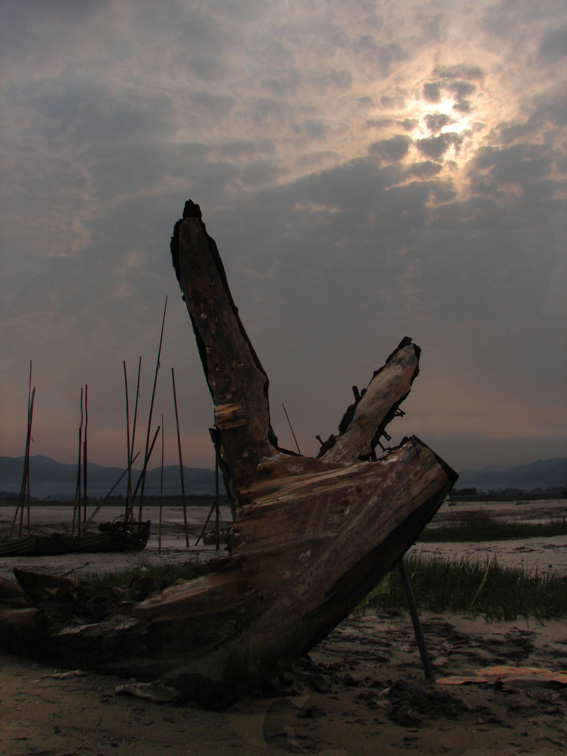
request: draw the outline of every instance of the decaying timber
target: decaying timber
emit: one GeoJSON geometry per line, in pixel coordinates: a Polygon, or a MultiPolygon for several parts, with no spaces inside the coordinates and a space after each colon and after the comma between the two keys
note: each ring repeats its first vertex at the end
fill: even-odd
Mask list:
{"type": "MultiPolygon", "coordinates": [[[[338,436],[324,443],[319,458],[309,458],[281,449],[270,424],[267,378],[242,325],[232,298],[216,245],[206,231],[198,206],[188,201],[182,219],[176,224],[171,245],[173,262],[194,329],[206,377],[215,405],[215,438],[235,516],[230,538],[231,556],[216,571],[188,583],[154,593],[141,602],[119,602],[98,622],[55,620],[45,593],[33,598],[33,578],[26,574],[22,587],[33,608],[13,608],[11,621],[0,618],[0,632],[7,643],[14,640],[14,613],[20,612],[18,640],[40,637],[43,656],[80,666],[158,677],[190,698],[211,706],[220,706],[281,670],[310,649],[348,615],[372,587],[394,566],[437,510],[457,475],[416,437],[410,437],[375,461],[374,449],[418,373],[419,349],[405,338],[343,417],[338,436]]],[[[63,583],[51,587],[51,595],[68,608],[80,593],[80,587],[63,583]]]]}

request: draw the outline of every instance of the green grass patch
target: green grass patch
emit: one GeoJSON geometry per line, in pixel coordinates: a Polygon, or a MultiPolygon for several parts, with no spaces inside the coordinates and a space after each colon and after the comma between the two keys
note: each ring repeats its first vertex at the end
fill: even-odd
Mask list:
{"type": "MultiPolygon", "coordinates": [[[[404,562],[411,584],[418,609],[439,613],[446,612],[475,615],[481,615],[490,620],[513,620],[519,617],[534,617],[540,619],[567,616],[567,576],[540,575],[535,571],[528,572],[519,568],[506,568],[499,565],[496,559],[484,562],[454,561],[443,558],[408,557],[404,562]]],[[[408,608],[399,570],[394,569],[386,580],[390,582],[380,585],[369,594],[360,608],[373,608],[379,610],[402,610],[408,608]]]]}
{"type": "Polygon", "coordinates": [[[451,542],[475,542],[537,538],[567,535],[567,518],[543,523],[515,522],[508,522],[495,519],[488,513],[482,510],[472,510],[464,513],[457,517],[455,524],[433,527],[429,526],[423,531],[418,540],[422,542],[432,542],[436,543],[451,542]]]}
{"type": "Polygon", "coordinates": [[[129,585],[136,580],[144,579],[151,580],[161,589],[173,584],[190,581],[202,576],[205,571],[203,565],[197,561],[182,564],[144,565],[116,572],[87,574],[82,581],[98,586],[117,587],[129,585]]]}

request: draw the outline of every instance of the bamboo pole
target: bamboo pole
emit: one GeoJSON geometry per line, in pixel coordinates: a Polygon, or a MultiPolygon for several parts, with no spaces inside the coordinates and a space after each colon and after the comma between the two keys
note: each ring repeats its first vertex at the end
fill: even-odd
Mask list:
{"type": "Polygon", "coordinates": [[[186,545],[189,549],[189,539],[188,524],[186,500],[184,481],[183,465],[181,444],[177,402],[174,369],[172,366],[172,376],[173,392],[177,435],[179,459],[182,496],[182,501],[184,520],[186,545]]]}
{"type": "MultiPolygon", "coordinates": [[[[132,458],[134,454],[135,437],[137,424],[138,407],[140,395],[141,366],[142,362],[142,358],[140,355],[139,359],[136,392],[136,397],[131,439],[129,453],[129,457],[132,458]]],[[[128,510],[126,519],[133,521],[133,503],[132,488],[131,465],[129,469],[127,492],[127,496],[128,510]]]]}
{"type": "Polygon", "coordinates": [[[142,518],[146,468],[149,460],[149,444],[151,428],[151,423],[158,375],[160,367],[160,361],[167,305],[167,296],[166,296],[162,322],[160,338],[154,378],[147,430],[145,461],[142,476],[142,481],[140,497],[139,512],[139,521],[141,524],[142,518]]]}
{"type": "Polygon", "coordinates": [[[220,536],[219,532],[220,526],[220,519],[219,496],[219,468],[218,451],[215,446],[215,500],[216,522],[216,550],[219,551],[220,547],[220,536]]]}
{"type": "Polygon", "coordinates": [[[129,409],[128,379],[127,374],[126,362],[124,359],[123,366],[125,393],[126,417],[127,453],[127,460],[128,482],[125,500],[125,509],[124,518],[126,523],[130,518],[131,503],[130,499],[131,493],[131,464],[132,466],[131,455],[130,428],[129,409]]]}
{"type": "Polygon", "coordinates": [[[163,498],[163,486],[164,464],[164,418],[162,413],[162,421],[161,444],[161,464],[160,487],[159,521],[158,549],[158,553],[161,554],[162,536],[162,520],[163,498]]]}
{"type": "Polygon", "coordinates": [[[434,682],[435,676],[428,652],[421,624],[410,581],[406,571],[403,558],[401,558],[398,564],[400,576],[412,622],[417,643],[426,679],[434,682]]]}
{"type": "Polygon", "coordinates": [[[83,412],[83,388],[81,388],[80,401],[80,422],[78,434],[78,457],[77,474],[74,505],[72,528],[72,536],[75,532],[75,525],[77,525],[77,531],[80,540],[81,524],[81,471],[82,449],[82,437],[84,417],[83,412]]]}
{"type": "Polygon", "coordinates": [[[30,360],[30,365],[28,391],[28,400],[27,423],[24,463],[21,486],[18,501],[18,505],[15,512],[10,532],[11,538],[19,515],[20,520],[19,531],[19,537],[23,536],[24,509],[27,501],[27,508],[28,536],[31,528],[30,517],[29,464],[30,459],[31,433],[35,392],[35,387],[31,390],[32,364],[30,360]]]}
{"type": "MultiPolygon", "coordinates": [[[[122,473],[111,489],[97,506],[90,516],[86,524],[87,527],[92,521],[100,509],[112,494],[129,470],[127,467],[122,473]]],[[[131,464],[133,464],[139,455],[140,453],[139,451],[132,460],[131,464]]]]}
{"type": "Polygon", "coordinates": [[[282,407],[283,409],[289,426],[296,446],[298,454],[301,455],[301,452],[290,420],[286,409],[284,404],[282,402],[282,407]]]}
{"type": "Polygon", "coordinates": [[[26,497],[27,519],[27,527],[28,535],[30,535],[31,529],[30,500],[30,463],[31,441],[32,441],[31,432],[33,416],[33,410],[35,394],[35,386],[30,396],[30,394],[32,379],[32,362],[30,359],[30,364],[28,388],[28,406],[29,428],[26,441],[27,455],[27,467],[25,481],[26,479],[26,497]]]}
{"type": "Polygon", "coordinates": [[[27,525],[28,535],[30,535],[31,527],[30,502],[30,464],[31,446],[32,438],[31,434],[33,418],[35,395],[35,386],[32,392],[30,408],[29,433],[27,444],[27,458],[26,481],[26,496],[27,518],[27,525]]]}
{"type": "Polygon", "coordinates": [[[88,491],[87,482],[87,444],[88,422],[88,385],[85,383],[84,407],[85,413],[84,435],[83,442],[83,522],[86,523],[87,517],[87,489],[88,491]]]}
{"type": "Polygon", "coordinates": [[[143,468],[141,472],[139,480],[133,493],[133,500],[134,500],[142,483],[142,481],[145,477],[147,466],[151,457],[152,452],[158,435],[160,430],[160,426],[158,426],[154,435],[149,451],[146,456],[143,468]]]}

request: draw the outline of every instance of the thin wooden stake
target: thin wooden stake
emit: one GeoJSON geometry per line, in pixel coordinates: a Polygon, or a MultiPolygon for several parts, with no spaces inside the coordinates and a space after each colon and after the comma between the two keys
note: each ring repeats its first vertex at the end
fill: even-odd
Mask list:
{"type": "Polygon", "coordinates": [[[131,518],[131,511],[132,507],[131,502],[131,478],[132,456],[130,436],[129,402],[129,400],[126,361],[123,361],[123,365],[125,392],[126,418],[127,450],[127,464],[128,478],[125,502],[125,508],[124,519],[127,523],[131,518]]]}
{"type": "Polygon", "coordinates": [[[86,523],[87,517],[87,443],[88,421],[88,386],[86,383],[85,386],[84,405],[85,415],[84,434],[83,445],[83,522],[86,523]]]}
{"type": "Polygon", "coordinates": [[[145,462],[142,475],[142,483],[140,496],[139,515],[139,521],[141,524],[142,518],[145,481],[145,472],[147,467],[148,453],[152,416],[156,390],[158,374],[160,367],[160,361],[167,305],[167,296],[166,296],[162,322],[160,338],[153,386],[147,430],[146,445],[145,462]]]}
{"type": "Polygon", "coordinates": [[[27,467],[25,481],[26,479],[26,497],[27,519],[27,527],[28,535],[30,535],[31,529],[30,498],[30,459],[32,438],[31,434],[33,415],[33,411],[35,395],[35,386],[31,394],[31,400],[30,398],[30,394],[32,379],[32,362],[30,359],[30,364],[28,390],[28,405],[29,429],[26,444],[27,467]]]}
{"type": "MultiPolygon", "coordinates": [[[[140,388],[141,370],[142,358],[140,355],[139,360],[136,393],[136,397],[131,441],[129,454],[132,459],[134,452],[135,438],[137,422],[138,407],[140,395],[140,388]]],[[[133,520],[133,504],[132,489],[131,466],[130,467],[127,490],[127,498],[129,510],[127,519],[133,520]]]]}
{"type": "Polygon", "coordinates": [[[75,526],[77,523],[77,532],[80,541],[81,523],[81,471],[82,449],[82,437],[84,417],[83,410],[83,390],[81,387],[80,404],[80,424],[78,434],[78,455],[77,474],[75,496],[73,515],[72,532],[73,536],[75,532],[75,526]]]}
{"type": "Polygon", "coordinates": [[[28,389],[28,409],[26,439],[22,480],[19,497],[10,532],[11,538],[18,518],[20,516],[19,537],[23,536],[24,509],[27,501],[27,508],[28,536],[31,528],[30,517],[30,457],[31,435],[35,389],[31,390],[32,363],[30,360],[29,386],[28,389]]]}
{"type": "Polygon", "coordinates": [[[146,456],[143,468],[139,479],[135,489],[133,493],[133,500],[135,499],[143,479],[145,478],[147,466],[150,460],[153,449],[158,435],[160,430],[160,426],[158,426],[154,435],[149,451],[146,456]]]}
{"type": "Polygon", "coordinates": [[[216,550],[219,551],[220,547],[220,518],[219,495],[219,469],[218,450],[215,446],[215,498],[216,520],[216,550]]]}
{"type": "Polygon", "coordinates": [[[163,487],[164,465],[164,418],[162,413],[162,421],[161,444],[161,464],[160,487],[159,521],[158,551],[159,554],[161,554],[162,537],[162,520],[163,498],[163,487]]]}
{"type": "Polygon", "coordinates": [[[189,549],[189,537],[187,511],[185,489],[181,444],[178,411],[174,370],[172,366],[172,379],[175,414],[177,433],[178,448],[182,494],[182,502],[184,518],[186,545],[189,549]]]}
{"type": "Polygon", "coordinates": [[[398,564],[401,579],[414,629],[414,632],[422,662],[426,679],[430,681],[434,681],[435,677],[428,652],[423,633],[409,578],[405,569],[403,557],[398,564]]]}
{"type": "MultiPolygon", "coordinates": [[[[92,521],[100,509],[106,502],[127,473],[130,471],[126,468],[115,483],[110,490],[102,500],[91,514],[86,524],[87,527],[92,521]]],[[[141,452],[138,452],[132,460],[132,464],[133,464],[141,452]]]]}
{"type": "Polygon", "coordinates": [[[301,452],[292,426],[287,412],[284,404],[282,402],[282,407],[283,409],[289,426],[296,446],[298,452],[301,456],[301,452]]]}

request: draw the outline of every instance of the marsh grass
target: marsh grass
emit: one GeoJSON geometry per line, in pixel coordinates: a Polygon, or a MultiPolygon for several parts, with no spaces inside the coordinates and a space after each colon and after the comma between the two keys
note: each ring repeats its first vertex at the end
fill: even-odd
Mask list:
{"type": "Polygon", "coordinates": [[[190,581],[202,576],[205,571],[203,565],[196,561],[181,564],[145,565],[116,572],[102,573],[93,573],[86,576],[83,581],[97,586],[117,587],[129,585],[134,581],[145,579],[153,581],[160,588],[164,588],[170,585],[190,581]]]}
{"type": "MultiPolygon", "coordinates": [[[[567,575],[539,575],[537,570],[503,567],[495,559],[472,562],[464,559],[459,561],[435,557],[406,557],[405,565],[418,609],[437,613],[450,612],[468,615],[482,615],[488,620],[513,620],[519,617],[533,617],[539,619],[567,616],[567,575]]],[[[88,583],[100,586],[124,586],[151,581],[151,590],[196,579],[211,569],[196,561],[180,565],[143,566],[120,572],[88,575],[88,583]]],[[[399,572],[395,568],[381,584],[374,589],[359,606],[360,610],[371,608],[378,610],[406,610],[407,604],[399,572]]]]}
{"type": "MultiPolygon", "coordinates": [[[[404,563],[409,576],[418,609],[436,612],[452,612],[464,614],[481,615],[490,620],[513,620],[519,617],[551,618],[567,616],[567,576],[540,575],[535,571],[527,571],[520,568],[501,567],[496,560],[470,562],[464,559],[458,562],[443,558],[407,557],[404,563]]],[[[396,568],[389,575],[389,590],[384,591],[384,586],[379,586],[367,596],[360,608],[371,607],[377,609],[406,609],[407,605],[399,572],[396,568]]]]}
{"type": "Polygon", "coordinates": [[[476,542],[521,539],[567,535],[567,517],[557,521],[550,521],[545,523],[513,522],[500,521],[492,517],[484,510],[471,510],[463,513],[453,525],[446,525],[435,527],[429,527],[424,530],[418,540],[424,542],[444,543],[449,542],[476,542]]]}

